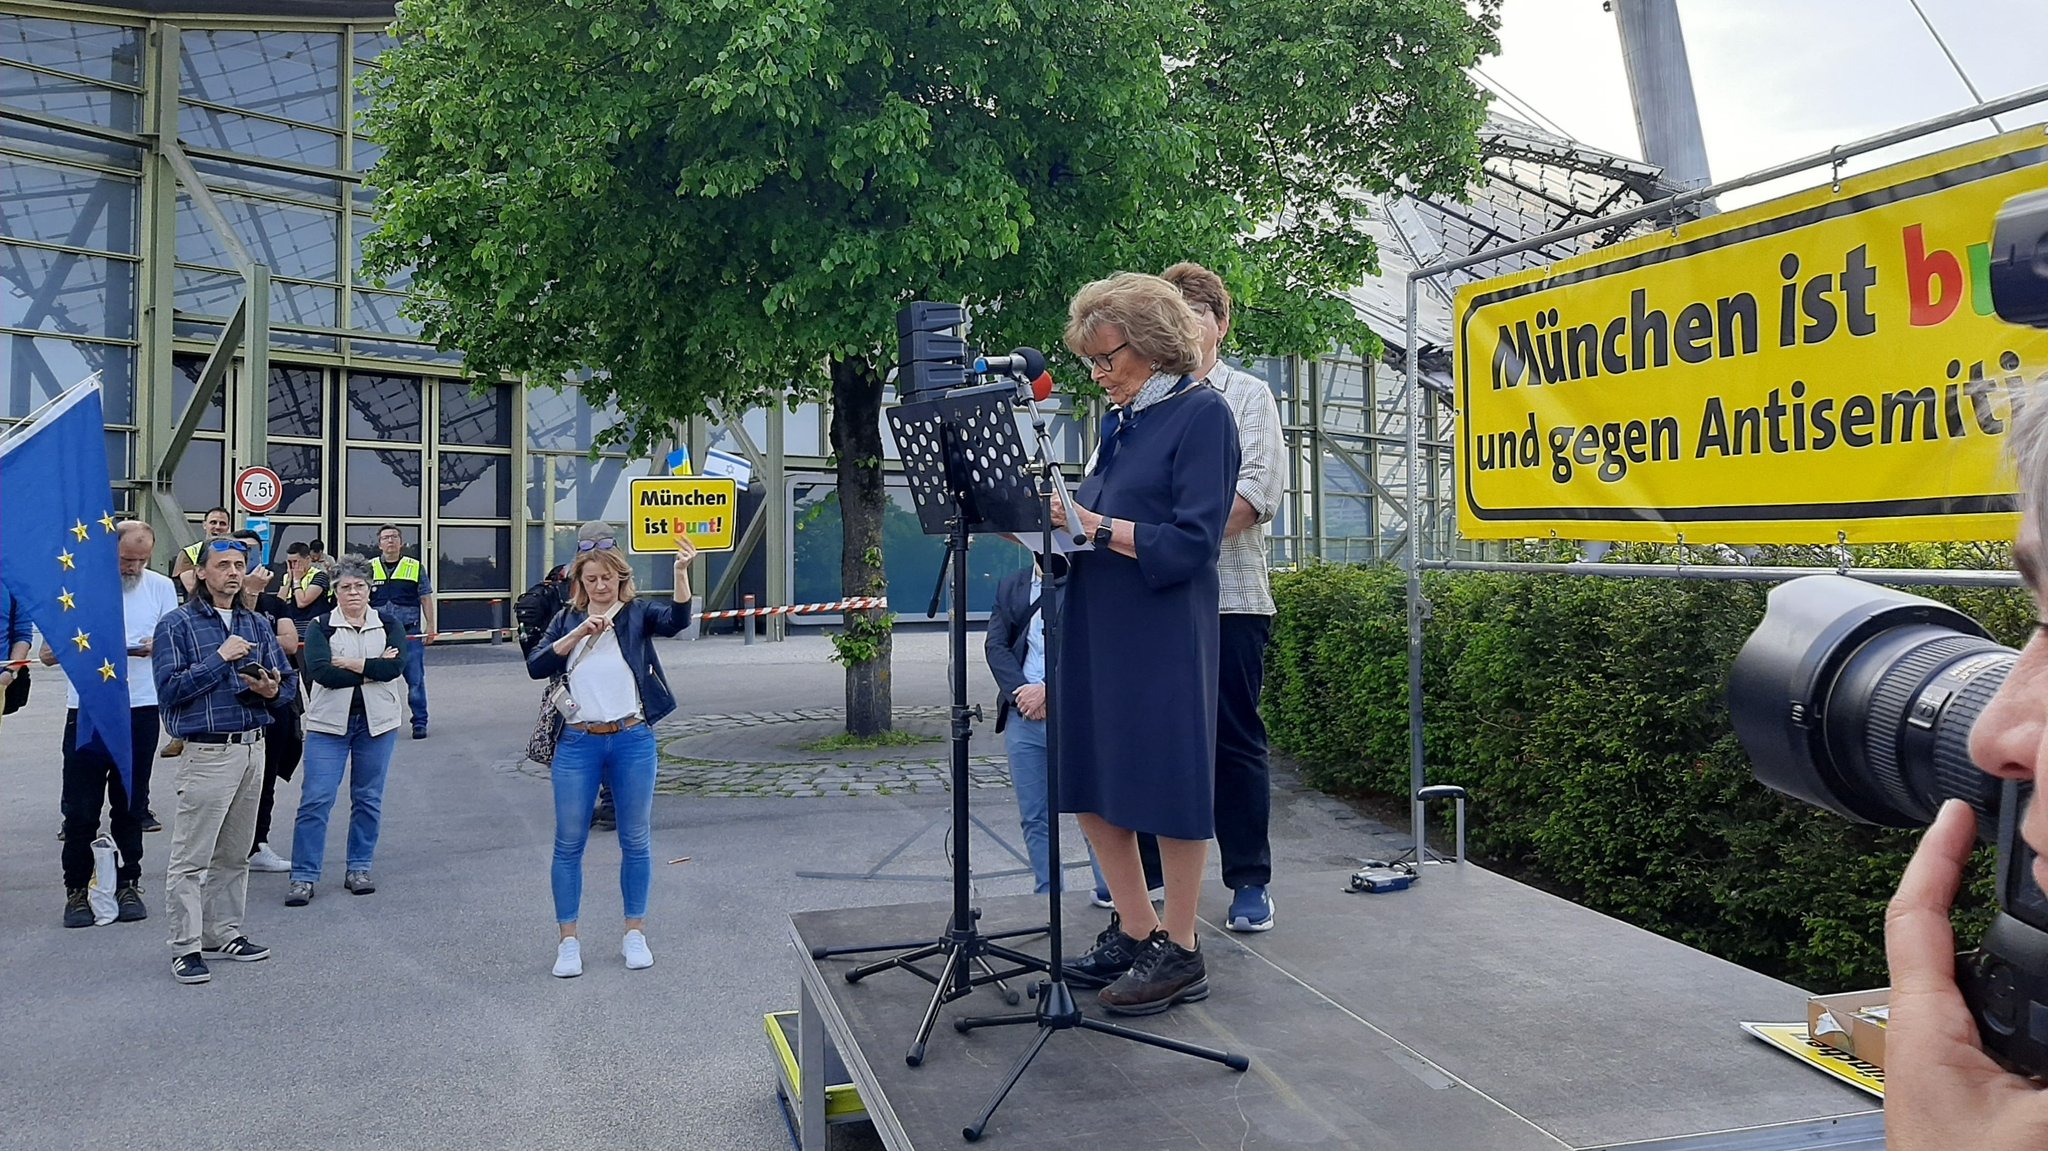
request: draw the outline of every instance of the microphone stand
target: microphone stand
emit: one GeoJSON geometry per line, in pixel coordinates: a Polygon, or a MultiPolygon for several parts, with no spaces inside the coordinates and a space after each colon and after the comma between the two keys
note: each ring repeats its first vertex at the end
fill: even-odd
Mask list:
{"type": "Polygon", "coordinates": [[[954,1027],[961,1034],[982,1027],[1034,1024],[1037,1030],[977,1118],[962,1130],[965,1140],[978,1142],[996,1110],[1054,1034],[1079,1028],[1217,1062],[1242,1073],[1250,1065],[1247,1057],[1140,1031],[1084,1015],[1068,986],[1063,961],[1062,897],[1064,889],[1058,802],[1062,747],[1054,702],[1061,651],[1059,640],[1069,564],[1053,546],[1052,501],[1056,491],[1069,514],[1074,506],[1055,458],[1045,417],[1035,400],[1027,400],[1037,445],[1033,465],[1040,478],[1042,580],[1041,610],[1045,624],[1047,728],[1048,849],[1054,881],[1048,899],[1049,980],[1036,988],[1036,1010],[998,1016],[956,1018],[954,1027]]]}

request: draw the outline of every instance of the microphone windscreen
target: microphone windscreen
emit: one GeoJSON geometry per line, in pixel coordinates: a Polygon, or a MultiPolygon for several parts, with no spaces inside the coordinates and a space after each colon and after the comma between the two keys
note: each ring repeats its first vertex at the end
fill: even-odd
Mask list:
{"type": "Polygon", "coordinates": [[[1053,381],[1049,373],[1041,371],[1030,381],[1031,392],[1034,402],[1043,402],[1047,400],[1053,391],[1053,381]]]}

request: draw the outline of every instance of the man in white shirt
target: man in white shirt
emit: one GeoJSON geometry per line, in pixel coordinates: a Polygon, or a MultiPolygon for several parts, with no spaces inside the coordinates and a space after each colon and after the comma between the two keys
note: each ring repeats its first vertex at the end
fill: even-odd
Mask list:
{"type": "Polygon", "coordinates": [[[1269,827],[1270,789],[1267,736],[1258,708],[1263,679],[1263,654],[1269,639],[1274,606],[1269,585],[1266,526],[1283,499],[1286,473],[1278,406],[1266,381],[1222,362],[1218,353],[1231,321],[1229,292],[1218,275],[1196,263],[1181,263],[1161,274],[1178,288],[1202,325],[1203,366],[1195,374],[1223,393],[1236,419],[1241,460],[1218,565],[1220,587],[1219,680],[1214,799],[1216,840],[1223,881],[1234,893],[1226,926],[1240,932],[1266,931],[1273,927],[1274,909],[1267,887],[1271,874],[1269,827]]]}
{"type": "MultiPolygon", "coordinates": [[[[148,918],[139,887],[143,827],[149,778],[161,729],[151,657],[153,638],[159,620],[179,606],[178,586],[169,578],[147,568],[156,542],[151,528],[141,521],[125,521],[118,526],[118,551],[122,585],[131,708],[132,799],[122,784],[115,761],[98,741],[79,748],[76,740],[78,695],[67,682],[67,718],[62,741],[65,821],[62,865],[66,894],[65,927],[91,926],[95,920],[86,894],[93,870],[91,843],[98,836],[101,808],[110,807],[112,833],[121,857],[116,878],[117,920],[136,921],[148,918]]],[[[46,665],[56,665],[55,652],[45,645],[41,658],[46,665]]]]}

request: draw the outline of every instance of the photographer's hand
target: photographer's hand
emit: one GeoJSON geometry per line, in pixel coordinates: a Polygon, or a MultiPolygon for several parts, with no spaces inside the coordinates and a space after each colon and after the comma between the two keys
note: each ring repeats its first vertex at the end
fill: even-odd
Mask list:
{"type": "Polygon", "coordinates": [[[1886,1042],[1886,1123],[1888,1151],[1920,1151],[1967,1147],[1975,1151],[2031,1151],[2048,1146],[2048,1092],[1998,1066],[1983,1050],[1975,1024],[1956,981],[1954,935],[1949,916],[1975,839],[1975,814],[1962,800],[1949,800],[1922,839],[1889,906],[1886,918],[1886,946],[1893,988],[1886,1042]]]}

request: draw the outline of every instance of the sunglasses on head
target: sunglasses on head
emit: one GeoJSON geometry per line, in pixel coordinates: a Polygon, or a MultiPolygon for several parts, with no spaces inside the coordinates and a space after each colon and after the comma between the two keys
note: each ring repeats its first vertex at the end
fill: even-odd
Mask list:
{"type": "Polygon", "coordinates": [[[250,546],[246,541],[229,538],[216,538],[207,541],[207,550],[212,552],[237,551],[246,555],[250,550],[250,546]]]}
{"type": "Polygon", "coordinates": [[[614,550],[617,546],[615,537],[606,536],[593,540],[579,540],[576,549],[579,554],[595,550],[614,550]]]}

